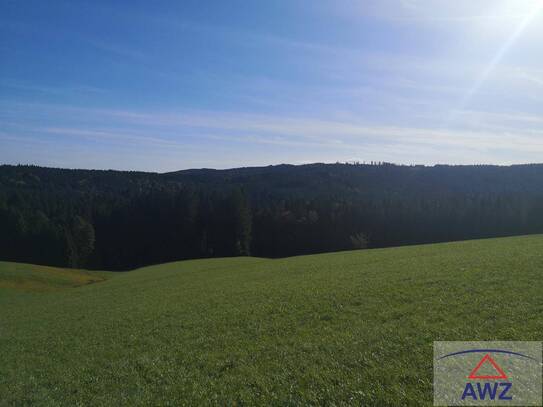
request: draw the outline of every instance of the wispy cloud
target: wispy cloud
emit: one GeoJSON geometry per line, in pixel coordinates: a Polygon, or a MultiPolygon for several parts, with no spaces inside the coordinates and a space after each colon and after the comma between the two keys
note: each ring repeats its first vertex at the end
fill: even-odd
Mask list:
{"type": "Polygon", "coordinates": [[[526,0],[514,2],[503,0],[458,0],[453,2],[446,0],[398,0],[373,0],[362,2],[352,0],[345,2],[340,6],[347,10],[355,10],[364,15],[393,20],[466,22],[477,21],[522,19],[529,15],[540,2],[536,0],[526,0]]]}
{"type": "Polygon", "coordinates": [[[543,76],[536,76],[536,75],[523,70],[519,70],[518,77],[529,82],[529,83],[537,85],[541,87],[543,86],[543,76]]]}
{"type": "Polygon", "coordinates": [[[9,88],[36,93],[51,94],[79,94],[83,93],[92,94],[99,94],[107,92],[107,89],[99,87],[81,84],[75,85],[63,84],[56,86],[38,85],[34,83],[26,82],[5,78],[0,81],[0,88],[9,88]]]}
{"type": "Polygon", "coordinates": [[[143,61],[148,59],[148,55],[144,52],[137,49],[133,46],[120,45],[111,43],[106,43],[94,40],[87,40],[87,43],[96,49],[106,53],[113,54],[124,58],[128,58],[135,61],[143,61]]]}
{"type": "MultiPolygon", "coordinates": [[[[266,151],[256,146],[266,145],[278,152],[288,152],[292,161],[323,157],[323,150],[328,152],[330,161],[350,158],[362,160],[383,159],[406,163],[431,163],[533,162],[538,154],[543,154],[543,131],[538,117],[517,114],[503,115],[473,111],[458,112],[466,119],[464,128],[442,129],[436,127],[400,126],[383,123],[371,123],[350,119],[339,120],[310,117],[286,116],[209,111],[147,112],[124,110],[85,109],[54,106],[49,111],[49,117],[70,114],[75,120],[85,124],[71,127],[48,125],[27,125],[13,122],[2,131],[13,141],[19,137],[39,138],[54,145],[85,140],[125,151],[150,151],[154,155],[163,153],[169,156],[175,151],[183,156],[190,153],[195,164],[194,156],[209,164],[209,155],[216,157],[213,167],[225,167],[242,144],[247,152],[254,146],[256,153],[253,159],[259,158],[265,163],[273,163],[274,159],[266,156],[266,151]],[[401,152],[410,152],[403,157],[401,152]],[[494,117],[499,116],[499,123],[494,117]]],[[[186,164],[175,162],[182,168],[186,168],[186,164]]],[[[172,170],[177,168],[166,167],[162,170],[172,170]]]]}
{"type": "MultiPolygon", "coordinates": [[[[350,159],[432,163],[532,162],[542,155],[543,124],[538,114],[543,101],[541,59],[535,52],[541,34],[536,18],[522,30],[517,29],[541,0],[367,0],[322,1],[308,9],[289,8],[288,17],[271,5],[264,24],[257,24],[261,10],[253,9],[255,20],[242,21],[239,15],[206,15],[192,9],[182,13],[175,7],[124,7],[100,4],[86,26],[104,23],[104,31],[74,29],[74,22],[45,30],[40,18],[30,34],[7,26],[9,51],[16,49],[0,82],[0,140],[0,160],[7,161],[12,156],[25,156],[33,140],[40,140],[41,150],[65,151],[66,160],[84,156],[86,150],[104,164],[104,157],[130,156],[134,168],[156,168],[164,170],[207,165],[217,167],[285,162],[346,160],[350,159]],[[36,62],[36,74],[27,69],[29,60],[36,62]]],[[[33,154],[43,162],[45,153],[34,147],[33,154]]]]}

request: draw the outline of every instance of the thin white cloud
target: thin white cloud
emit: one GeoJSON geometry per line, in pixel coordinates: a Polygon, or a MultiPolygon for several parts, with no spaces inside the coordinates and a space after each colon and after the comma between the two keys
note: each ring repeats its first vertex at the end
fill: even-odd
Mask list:
{"type": "MultiPolygon", "coordinates": [[[[372,160],[376,156],[401,158],[400,151],[411,151],[400,162],[420,162],[421,157],[426,157],[426,163],[446,162],[454,155],[463,159],[487,157],[489,162],[508,153],[511,161],[524,162],[534,162],[534,154],[543,154],[543,128],[538,118],[525,115],[497,115],[502,119],[497,124],[492,113],[461,111],[460,115],[466,118],[466,127],[449,129],[434,127],[400,126],[383,123],[370,123],[352,120],[330,120],[308,117],[292,117],[225,112],[172,112],[102,111],[79,109],[78,114],[93,116],[94,120],[81,127],[35,126],[19,126],[14,133],[9,133],[12,140],[19,134],[22,139],[25,135],[53,137],[60,136],[74,140],[81,138],[105,145],[111,144],[128,146],[155,151],[208,151],[212,155],[220,156],[219,151],[230,148],[235,149],[242,145],[244,151],[251,151],[251,146],[264,145],[296,150],[299,155],[297,159],[303,159],[303,150],[326,151],[330,154],[330,161],[356,151],[362,159],[372,160]],[[99,122],[109,122],[115,126],[105,129],[99,122]],[[412,152],[419,148],[421,155],[412,152]],[[199,143],[204,140],[208,143],[199,143]]],[[[67,113],[61,109],[56,113],[62,116],[67,113]]],[[[246,165],[241,160],[238,165],[246,165]]]]}
{"type": "Polygon", "coordinates": [[[35,83],[24,82],[22,81],[4,78],[5,79],[0,80],[0,87],[2,87],[38,93],[62,95],[71,94],[89,93],[92,94],[102,94],[108,91],[106,89],[99,87],[81,84],[82,85],[69,85],[63,84],[59,86],[36,85],[35,83]]]}
{"type": "Polygon", "coordinates": [[[532,84],[539,85],[537,86],[543,87],[543,77],[535,75],[525,71],[521,71],[520,73],[519,71],[519,78],[523,79],[527,81],[532,84]]]}
{"type": "Polygon", "coordinates": [[[365,1],[351,0],[344,2],[338,3],[337,7],[341,7],[346,11],[356,11],[361,15],[394,20],[468,22],[482,20],[498,20],[523,19],[539,5],[539,0],[476,0],[458,0],[454,1],[446,0],[373,0],[365,1]]]}

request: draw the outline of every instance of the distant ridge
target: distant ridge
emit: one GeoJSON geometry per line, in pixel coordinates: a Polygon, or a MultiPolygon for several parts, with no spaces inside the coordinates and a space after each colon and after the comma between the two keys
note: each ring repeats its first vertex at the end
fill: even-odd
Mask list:
{"type": "Polygon", "coordinates": [[[56,169],[33,166],[0,166],[0,225],[0,259],[62,267],[70,266],[97,269],[125,270],[147,265],[186,259],[248,255],[273,258],[363,248],[376,248],[438,242],[543,233],[543,164],[504,166],[480,165],[475,166],[367,164],[316,164],[237,168],[224,170],[194,169],[161,174],[140,172],[56,169]]]}

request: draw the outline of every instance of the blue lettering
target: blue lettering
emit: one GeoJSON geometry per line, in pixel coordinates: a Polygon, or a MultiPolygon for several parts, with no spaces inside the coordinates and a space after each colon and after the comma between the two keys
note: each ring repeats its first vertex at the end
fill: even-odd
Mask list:
{"type": "Polygon", "coordinates": [[[512,387],[512,383],[505,382],[497,383],[475,383],[477,390],[475,390],[474,384],[468,382],[465,387],[464,391],[461,398],[463,400],[470,398],[476,401],[479,400],[495,400],[499,388],[501,388],[501,392],[498,397],[499,400],[512,400],[513,397],[508,395],[509,389],[510,391],[512,387]]]}
{"type": "Polygon", "coordinates": [[[512,387],[512,383],[502,382],[504,383],[500,383],[500,386],[503,387],[502,391],[499,396],[499,400],[512,400],[512,396],[506,396],[506,395],[511,388],[512,387]]]}
{"type": "Polygon", "coordinates": [[[465,389],[462,396],[462,400],[464,400],[468,396],[473,398],[473,400],[477,400],[477,397],[474,389],[472,384],[468,382],[466,385],[465,389]]]}
{"type": "Polygon", "coordinates": [[[487,394],[488,394],[490,400],[494,400],[496,396],[498,385],[497,383],[493,383],[493,388],[490,383],[484,383],[484,387],[481,386],[481,383],[477,383],[477,387],[480,399],[481,400],[486,400],[487,394]]]}

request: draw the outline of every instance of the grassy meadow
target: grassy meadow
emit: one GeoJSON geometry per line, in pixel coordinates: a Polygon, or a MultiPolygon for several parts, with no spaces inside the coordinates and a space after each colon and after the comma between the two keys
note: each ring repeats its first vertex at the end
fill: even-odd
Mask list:
{"type": "Polygon", "coordinates": [[[124,273],[90,272],[0,262],[0,405],[298,405],[302,404],[399,406],[432,404],[432,345],[434,340],[542,340],[543,324],[543,236],[520,237],[314,255],[273,260],[247,257],[188,261],[148,267],[124,273]]]}

